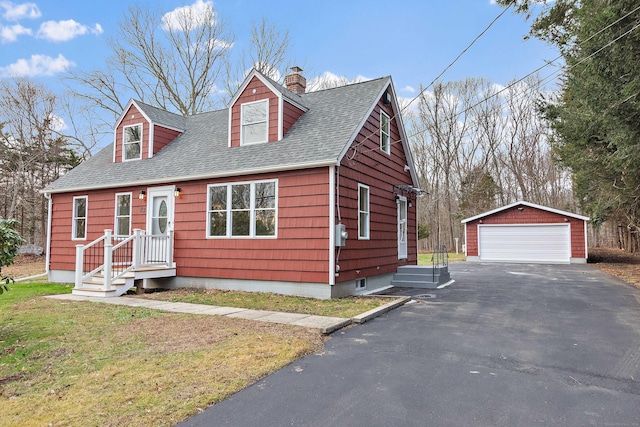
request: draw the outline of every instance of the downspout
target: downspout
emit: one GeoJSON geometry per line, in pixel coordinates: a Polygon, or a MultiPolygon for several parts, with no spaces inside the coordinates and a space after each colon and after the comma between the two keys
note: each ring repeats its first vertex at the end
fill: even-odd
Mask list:
{"type": "Polygon", "coordinates": [[[335,285],[336,261],[335,230],[336,227],[335,222],[336,196],[336,166],[329,166],[329,234],[329,285],[335,285]]]}
{"type": "Polygon", "coordinates": [[[52,211],[52,197],[50,193],[45,192],[44,195],[48,200],[48,207],[47,230],[46,252],[45,257],[45,271],[48,277],[50,270],[50,260],[51,238],[52,211]]]}

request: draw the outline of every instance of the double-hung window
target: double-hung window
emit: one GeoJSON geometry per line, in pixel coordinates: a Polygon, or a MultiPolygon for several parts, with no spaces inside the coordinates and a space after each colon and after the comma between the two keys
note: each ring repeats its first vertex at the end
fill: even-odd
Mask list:
{"type": "Polygon", "coordinates": [[[363,240],[369,239],[370,235],[370,214],[369,191],[369,187],[362,184],[358,184],[358,238],[363,240]]]}
{"type": "Polygon", "coordinates": [[[380,149],[387,154],[390,154],[390,118],[384,111],[380,111],[380,149]]]}
{"type": "Polygon", "coordinates": [[[207,237],[275,237],[276,233],[277,205],[276,201],[277,181],[258,181],[241,183],[214,185],[208,187],[208,214],[207,237]]]}
{"type": "Polygon", "coordinates": [[[131,233],[131,193],[120,193],[116,195],[115,227],[115,237],[128,237],[131,233]]]}
{"type": "Polygon", "coordinates": [[[87,208],[88,202],[87,204],[88,197],[86,196],[73,197],[72,231],[72,240],[82,240],[86,239],[87,223],[87,214],[88,210],[87,208]]]}
{"type": "Polygon", "coordinates": [[[126,126],[124,127],[123,144],[123,160],[135,160],[141,158],[142,148],[142,124],[135,124],[137,125],[126,126]]]}
{"type": "Polygon", "coordinates": [[[241,131],[242,144],[250,144],[268,142],[268,99],[258,101],[242,104],[241,109],[241,117],[242,127],[241,131]]]}

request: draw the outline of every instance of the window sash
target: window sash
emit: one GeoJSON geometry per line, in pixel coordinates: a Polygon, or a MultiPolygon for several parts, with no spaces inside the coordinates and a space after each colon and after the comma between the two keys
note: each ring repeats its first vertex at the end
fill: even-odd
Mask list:
{"type": "Polygon", "coordinates": [[[369,187],[361,184],[358,184],[358,239],[369,239],[370,233],[370,205],[369,201],[370,197],[369,191],[369,187]]]}
{"type": "Polygon", "coordinates": [[[74,197],[73,200],[72,227],[72,240],[86,240],[87,222],[88,200],[88,196],[82,196],[78,197],[74,197]]]}
{"type": "Polygon", "coordinates": [[[250,144],[267,142],[268,138],[268,99],[258,101],[244,104],[241,105],[242,128],[242,144],[250,144]]]}
{"type": "Polygon", "coordinates": [[[125,126],[123,130],[123,160],[135,160],[141,158],[142,150],[142,124],[137,124],[135,125],[125,126]]]}
{"type": "Polygon", "coordinates": [[[277,225],[277,180],[263,181],[214,185],[208,186],[207,227],[207,237],[211,238],[222,237],[276,237],[277,225]]]}
{"type": "Polygon", "coordinates": [[[383,111],[381,111],[380,118],[380,147],[381,151],[386,152],[384,153],[390,154],[390,119],[388,115],[383,111]]]}
{"type": "Polygon", "coordinates": [[[131,203],[132,197],[131,193],[116,193],[115,210],[115,216],[114,233],[116,237],[127,237],[131,235],[131,224],[132,208],[131,203]]]}

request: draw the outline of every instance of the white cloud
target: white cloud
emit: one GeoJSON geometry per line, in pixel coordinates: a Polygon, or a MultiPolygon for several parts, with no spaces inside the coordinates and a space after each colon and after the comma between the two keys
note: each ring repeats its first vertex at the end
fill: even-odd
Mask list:
{"type": "Polygon", "coordinates": [[[61,132],[68,129],[68,126],[63,119],[63,118],[54,114],[51,114],[49,118],[50,118],[51,124],[51,129],[58,132],[61,132]]]}
{"type": "Polygon", "coordinates": [[[411,86],[408,85],[401,89],[401,91],[410,93],[411,94],[415,93],[417,91],[411,86]]]}
{"type": "Polygon", "coordinates": [[[4,9],[3,18],[9,21],[15,21],[20,19],[27,18],[33,19],[41,16],[41,12],[38,7],[35,3],[29,3],[15,4],[10,1],[0,1],[0,9],[4,9]]]}
{"type": "Polygon", "coordinates": [[[89,33],[95,34],[97,35],[102,34],[103,30],[99,23],[93,27],[89,27],[79,23],[72,19],[67,20],[57,21],[46,21],[41,24],[37,34],[37,38],[42,38],[54,42],[59,42],[71,40],[77,36],[89,33]]]}
{"type": "Polygon", "coordinates": [[[0,43],[15,42],[20,35],[32,35],[32,30],[23,26],[19,24],[16,24],[11,26],[4,26],[0,25],[0,43]]]}
{"type": "Polygon", "coordinates": [[[339,76],[329,71],[325,71],[321,76],[317,76],[308,81],[306,91],[309,92],[332,88],[365,81],[369,80],[371,79],[360,75],[356,76],[353,80],[349,80],[346,76],[339,76]]]}
{"type": "Polygon", "coordinates": [[[27,77],[50,76],[63,72],[76,64],[68,60],[61,54],[56,58],[44,55],[33,55],[28,59],[20,59],[14,63],[4,67],[0,67],[0,77],[27,77]]]}
{"type": "Polygon", "coordinates": [[[233,42],[229,42],[222,40],[213,40],[209,42],[209,48],[212,50],[218,50],[222,51],[224,50],[228,50],[232,48],[234,44],[233,42]]]}
{"type": "Polygon", "coordinates": [[[195,28],[213,23],[215,19],[215,11],[211,1],[196,0],[196,2],[188,6],[179,7],[163,15],[162,19],[163,23],[162,28],[166,30],[181,30],[185,28],[195,28]]]}

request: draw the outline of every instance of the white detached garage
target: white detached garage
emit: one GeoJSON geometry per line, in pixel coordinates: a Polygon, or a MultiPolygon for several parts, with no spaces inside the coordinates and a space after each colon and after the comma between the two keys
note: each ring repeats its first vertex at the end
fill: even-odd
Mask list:
{"type": "Polygon", "coordinates": [[[467,261],[494,262],[557,263],[585,263],[588,255],[587,250],[586,224],[589,218],[584,216],[522,201],[520,201],[464,220],[467,261]]]}

